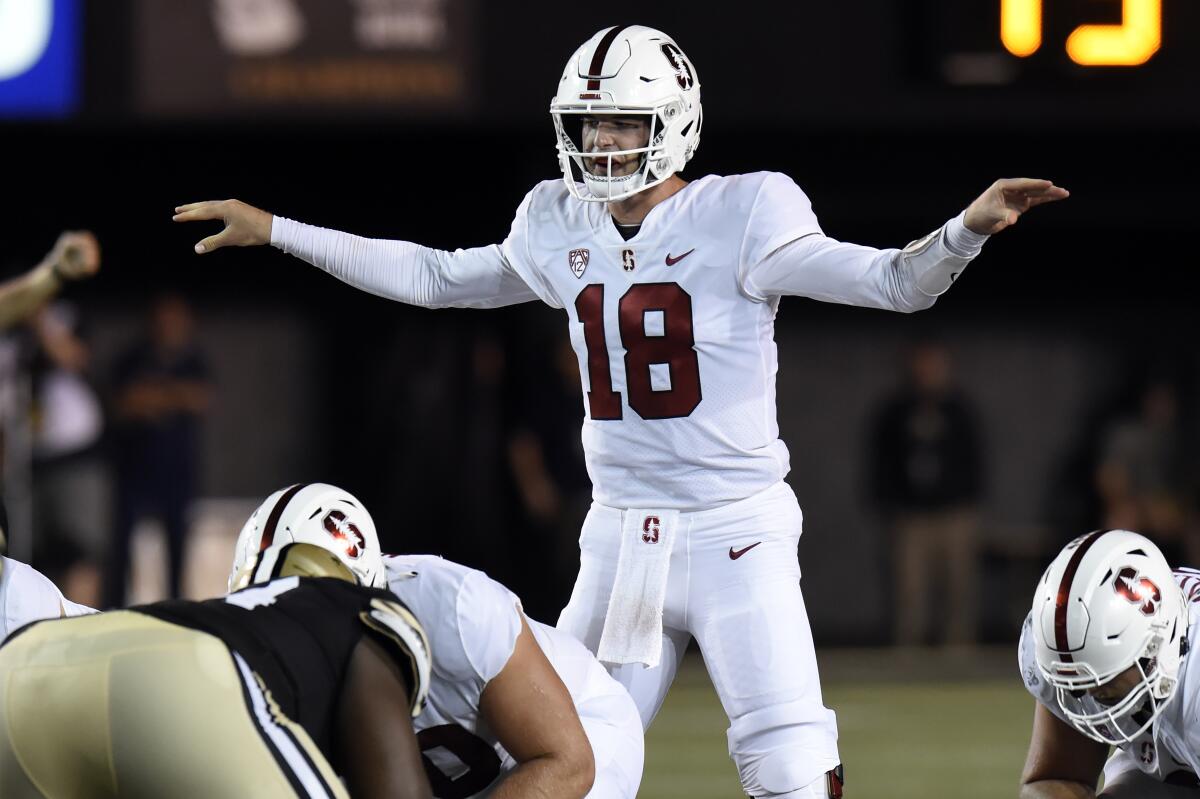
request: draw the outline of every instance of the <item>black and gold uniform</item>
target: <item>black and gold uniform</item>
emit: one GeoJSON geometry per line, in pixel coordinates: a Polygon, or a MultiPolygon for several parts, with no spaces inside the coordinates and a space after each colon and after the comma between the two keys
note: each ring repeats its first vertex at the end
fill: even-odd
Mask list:
{"type": "MultiPolygon", "coordinates": [[[[430,659],[423,629],[392,593],[332,578],[294,576],[318,573],[309,562],[301,571],[205,602],[169,601],[93,616],[36,623],[21,630],[0,648],[0,796],[10,799],[29,797],[291,797],[344,797],[334,743],[335,713],[350,657],[363,636],[373,636],[398,663],[411,691],[411,712],[418,713],[427,687],[430,659]]],[[[281,555],[277,573],[288,574],[287,557],[281,555]]],[[[314,554],[306,545],[288,545],[299,553],[314,554]]]]}

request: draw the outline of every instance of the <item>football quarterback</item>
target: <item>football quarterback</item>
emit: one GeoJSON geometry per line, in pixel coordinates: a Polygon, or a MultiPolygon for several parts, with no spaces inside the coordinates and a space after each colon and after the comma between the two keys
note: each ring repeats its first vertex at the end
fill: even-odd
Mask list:
{"type": "Polygon", "coordinates": [[[698,149],[703,121],[698,70],[670,35],[633,24],[600,30],[569,57],[550,105],[562,178],[534,185],[517,210],[509,235],[501,244],[449,252],[397,240],[369,239],[289,220],[235,200],[191,203],[175,208],[175,221],[220,220],[225,227],[195,244],[196,252],[270,243],[369,293],[420,306],[492,308],[536,300],[565,310],[585,392],[582,439],[595,500],[582,530],[580,574],[558,626],[580,639],[630,691],[647,726],[659,709],[690,640],[696,638],[729,720],[729,748],[746,792],[755,798],[837,796],[841,792],[835,715],[823,706],[814,649],[799,584],[798,541],[803,516],[788,484],[789,451],[779,437],[775,408],[775,316],[783,295],[911,313],[929,307],[962,273],[989,235],[1001,232],[1033,207],[1068,196],[1048,179],[1000,179],[940,228],[901,249],[877,249],[837,241],[823,233],[806,194],[787,176],[774,172],[702,177],[688,183],[679,175],[698,149]]]}

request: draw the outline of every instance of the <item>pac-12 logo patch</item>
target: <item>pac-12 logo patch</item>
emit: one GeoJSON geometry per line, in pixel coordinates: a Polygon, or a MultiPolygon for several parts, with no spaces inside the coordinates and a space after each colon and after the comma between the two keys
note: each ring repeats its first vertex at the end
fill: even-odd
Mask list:
{"type": "Polygon", "coordinates": [[[586,248],[572,249],[568,255],[569,265],[573,274],[580,279],[588,265],[590,258],[590,251],[586,248]]]}
{"type": "Polygon", "coordinates": [[[335,509],[330,511],[323,519],[323,527],[334,539],[345,542],[345,547],[344,551],[347,557],[354,559],[360,558],[365,548],[365,538],[357,526],[347,520],[343,512],[335,509]]]}
{"type": "Polygon", "coordinates": [[[660,538],[660,519],[656,516],[648,516],[644,518],[642,538],[643,542],[650,544],[657,544],[660,538]]]}

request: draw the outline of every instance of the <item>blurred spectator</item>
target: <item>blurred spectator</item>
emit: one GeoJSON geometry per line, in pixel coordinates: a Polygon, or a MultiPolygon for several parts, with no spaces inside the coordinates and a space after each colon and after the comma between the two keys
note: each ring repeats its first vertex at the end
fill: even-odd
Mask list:
{"type": "Polygon", "coordinates": [[[894,636],[898,645],[922,645],[930,634],[932,618],[943,623],[945,644],[962,645],[976,642],[978,611],[978,507],[981,485],[981,462],[979,438],[971,405],[953,385],[948,352],[933,340],[917,343],[908,355],[906,384],[886,402],[874,421],[872,443],[874,496],[890,529],[893,544],[894,636]],[[939,612],[932,615],[934,596],[940,597],[939,612]]]}
{"type": "Polygon", "coordinates": [[[95,607],[100,601],[102,554],[108,543],[110,492],[107,470],[100,450],[104,423],[102,405],[88,377],[90,351],[83,337],[77,309],[67,302],[57,302],[38,311],[30,322],[36,345],[33,361],[33,489],[35,542],[34,561],[75,601],[95,607]]]}
{"type": "Polygon", "coordinates": [[[183,557],[186,544],[186,512],[195,492],[200,442],[200,424],[209,406],[211,391],[207,362],[195,343],[193,313],[181,295],[167,294],[156,298],[150,309],[147,330],[117,361],[113,379],[115,432],[116,500],[114,536],[105,583],[105,606],[124,605],[131,534],[136,523],[145,515],[159,515],[165,527],[169,554],[168,590],[171,597],[179,596],[183,557]]]}
{"type": "Polygon", "coordinates": [[[1170,562],[1200,562],[1200,548],[1197,541],[1197,516],[1190,484],[1189,458],[1193,451],[1180,416],[1180,399],[1178,387],[1171,380],[1158,378],[1150,381],[1141,393],[1138,414],[1117,420],[1101,439],[1100,460],[1096,472],[1097,489],[1101,499],[1104,527],[1133,530],[1151,537],[1159,543],[1170,562]]]}
{"type": "Polygon", "coordinates": [[[526,392],[509,441],[509,457],[514,479],[527,521],[523,534],[522,548],[535,560],[534,568],[544,576],[544,583],[534,595],[543,599],[548,613],[554,614],[566,604],[578,566],[578,536],[591,501],[592,486],[585,465],[583,448],[578,433],[583,404],[578,362],[569,340],[556,330],[555,334],[541,340],[555,342],[549,353],[531,359],[529,368],[551,373],[553,379],[525,379],[526,392]]]}

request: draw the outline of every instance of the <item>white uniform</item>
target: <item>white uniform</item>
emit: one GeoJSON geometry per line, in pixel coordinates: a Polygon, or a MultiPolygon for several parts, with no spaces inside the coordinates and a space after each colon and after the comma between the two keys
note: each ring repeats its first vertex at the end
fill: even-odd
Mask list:
{"type": "Polygon", "coordinates": [[[271,243],[366,291],[424,307],[495,307],[537,299],[566,310],[585,391],[583,443],[595,501],[581,537],[581,570],[570,602],[558,623],[596,652],[615,578],[624,514],[653,509],[680,511],[672,546],[658,666],[616,666],[612,672],[631,692],[647,725],[660,706],[690,637],[696,636],[731,723],[728,743],[746,791],[753,796],[786,796],[815,781],[839,762],[834,716],[822,706],[815,656],[798,583],[797,545],[802,515],[784,478],[789,469],[789,452],[778,436],[775,406],[776,349],[772,330],[781,295],[909,312],[928,307],[979,250],[985,238],[966,230],[962,215],[902,252],[841,243],[823,235],[806,196],[789,178],[774,172],[695,180],[655,206],[631,240],[623,240],[604,205],[575,200],[561,181],[543,181],[527,195],[503,244],[445,253],[402,241],[371,240],[275,218],[271,243]]]}
{"type": "MultiPolygon", "coordinates": [[[[1177,569],[1175,575],[1189,602],[1189,650],[1180,667],[1179,683],[1168,705],[1146,733],[1133,742],[1115,750],[1104,768],[1106,790],[1101,793],[1101,797],[1132,796],[1147,799],[1182,795],[1176,786],[1161,784],[1166,781],[1191,787],[1186,795],[1195,796],[1196,775],[1200,773],[1200,657],[1196,656],[1200,640],[1200,572],[1189,569],[1177,569]],[[1117,793],[1111,788],[1115,784],[1127,784],[1131,793],[1117,793]]],[[[1019,664],[1025,686],[1035,699],[1057,717],[1069,724],[1057,701],[1055,688],[1042,678],[1036,663],[1031,616],[1025,620],[1019,646],[1019,664]]]]}
{"type": "Polygon", "coordinates": [[[49,579],[27,564],[0,555],[0,644],[18,629],[32,622],[64,616],[75,616],[97,612],[92,609],[69,601],[49,579]]]}
{"type": "Polygon", "coordinates": [[[628,694],[578,641],[566,634],[523,616],[518,597],[483,573],[434,556],[395,556],[385,558],[389,587],[423,622],[433,655],[433,676],[425,710],[413,721],[424,756],[446,776],[446,782],[431,778],[435,796],[445,799],[488,795],[517,764],[480,717],[480,697],[487,684],[508,664],[524,617],[537,641],[569,691],[593,749],[597,773],[590,799],[634,798],[643,768],[643,734],[637,710],[628,694]]]}

